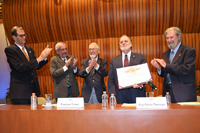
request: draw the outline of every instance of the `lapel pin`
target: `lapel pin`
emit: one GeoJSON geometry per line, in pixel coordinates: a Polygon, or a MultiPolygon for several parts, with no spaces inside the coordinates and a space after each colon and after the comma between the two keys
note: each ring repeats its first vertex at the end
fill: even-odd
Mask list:
{"type": "Polygon", "coordinates": [[[178,55],[181,56],[181,54],[178,55]]]}
{"type": "Polygon", "coordinates": [[[132,56],[135,57],[135,55],[132,56]]]}
{"type": "Polygon", "coordinates": [[[28,52],[31,53],[31,51],[28,52]]]}

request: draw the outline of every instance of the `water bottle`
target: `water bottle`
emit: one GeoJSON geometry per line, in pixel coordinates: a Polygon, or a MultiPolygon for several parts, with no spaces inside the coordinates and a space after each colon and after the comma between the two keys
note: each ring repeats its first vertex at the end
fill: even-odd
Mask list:
{"type": "Polygon", "coordinates": [[[31,100],[31,110],[36,110],[37,108],[37,98],[35,94],[36,93],[32,93],[31,100]]]}
{"type": "Polygon", "coordinates": [[[116,106],[116,99],[114,95],[115,94],[111,94],[110,101],[110,107],[112,107],[112,108],[116,106]]]}
{"type": "Polygon", "coordinates": [[[170,97],[169,92],[166,92],[166,97],[165,95],[167,103],[167,104],[171,104],[171,95],[170,97]]]}
{"type": "Polygon", "coordinates": [[[107,96],[106,91],[103,91],[102,100],[102,107],[104,108],[108,107],[108,94],[107,96]]]}

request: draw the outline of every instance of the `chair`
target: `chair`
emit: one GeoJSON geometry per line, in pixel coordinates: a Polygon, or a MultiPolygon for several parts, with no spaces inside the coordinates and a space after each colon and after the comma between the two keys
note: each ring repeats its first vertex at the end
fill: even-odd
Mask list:
{"type": "Polygon", "coordinates": [[[38,100],[38,105],[41,105],[46,104],[45,98],[43,97],[39,97],[37,98],[38,100]]]}
{"type": "Polygon", "coordinates": [[[200,96],[197,96],[197,102],[200,102],[200,96]]]}
{"type": "Polygon", "coordinates": [[[51,104],[56,104],[57,103],[55,98],[53,98],[51,102],[51,104]]]}

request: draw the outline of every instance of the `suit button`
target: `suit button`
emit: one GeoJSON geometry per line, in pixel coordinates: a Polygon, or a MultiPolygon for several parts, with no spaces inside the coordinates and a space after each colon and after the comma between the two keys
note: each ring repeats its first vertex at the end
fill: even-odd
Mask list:
{"type": "Polygon", "coordinates": [[[30,82],[33,83],[33,81],[30,82]]]}
{"type": "Polygon", "coordinates": [[[30,74],[33,75],[33,73],[30,74]]]}

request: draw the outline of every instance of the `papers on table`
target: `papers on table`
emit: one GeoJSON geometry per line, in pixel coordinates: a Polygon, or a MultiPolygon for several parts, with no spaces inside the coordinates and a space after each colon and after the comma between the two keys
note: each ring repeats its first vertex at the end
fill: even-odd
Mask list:
{"type": "Polygon", "coordinates": [[[200,105],[200,102],[178,102],[178,104],[183,105],[200,105]]]}
{"type": "Polygon", "coordinates": [[[117,75],[118,79],[119,89],[122,89],[132,87],[133,84],[135,83],[140,84],[144,84],[149,81],[152,81],[152,78],[150,73],[149,68],[147,63],[143,63],[145,64],[136,65],[127,67],[117,68],[117,75]]]}

